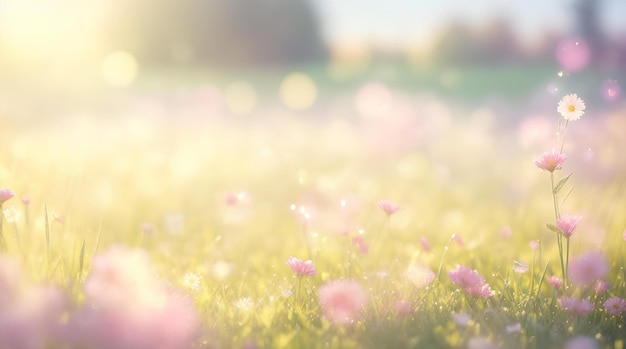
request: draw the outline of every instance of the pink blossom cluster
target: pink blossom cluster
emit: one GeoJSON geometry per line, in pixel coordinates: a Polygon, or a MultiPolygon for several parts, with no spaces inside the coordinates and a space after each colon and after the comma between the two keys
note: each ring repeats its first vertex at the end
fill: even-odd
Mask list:
{"type": "Polygon", "coordinates": [[[555,152],[557,151],[551,150],[553,151],[543,153],[534,161],[534,165],[543,170],[550,172],[561,169],[562,165],[568,157],[564,154],[555,152]]]}
{"type": "Polygon", "coordinates": [[[582,220],[582,217],[577,215],[563,215],[556,221],[556,225],[559,229],[563,235],[565,237],[569,239],[573,234],[582,220]]]}
{"type": "Polygon", "coordinates": [[[601,252],[591,252],[579,256],[570,262],[568,276],[572,283],[578,286],[585,287],[595,283],[600,280],[603,280],[608,274],[610,269],[605,257],[601,252]]]}
{"type": "Polygon", "coordinates": [[[377,206],[386,214],[390,216],[400,210],[399,206],[393,202],[389,200],[381,200],[377,202],[377,206]]]}
{"type": "Polygon", "coordinates": [[[352,238],[352,242],[358,249],[361,254],[367,254],[369,251],[369,246],[364,240],[362,236],[358,235],[352,238]]]}
{"type": "Polygon", "coordinates": [[[9,189],[4,188],[0,189],[0,209],[4,203],[9,200],[15,196],[15,192],[9,189]]]}
{"type": "Polygon", "coordinates": [[[79,307],[73,306],[64,292],[57,288],[43,285],[32,286],[24,282],[19,266],[11,260],[0,257],[0,335],[0,347],[13,349],[60,348],[122,348],[145,349],[150,348],[183,349],[192,347],[198,334],[199,322],[195,309],[190,300],[164,288],[154,273],[147,255],[143,251],[114,247],[93,259],[92,270],[84,285],[85,302],[79,307]]]}
{"type": "Polygon", "coordinates": [[[614,315],[618,315],[623,313],[626,312],[626,300],[623,299],[615,296],[606,300],[604,304],[606,309],[608,313],[614,315]]]}
{"type": "Polygon", "coordinates": [[[117,245],[92,260],[92,270],[84,285],[86,300],[85,306],[70,315],[68,322],[67,340],[77,347],[102,348],[166,348],[171,349],[191,347],[198,333],[199,320],[192,302],[188,299],[164,288],[154,272],[147,254],[141,250],[131,250],[117,245]]]}
{"type": "Polygon", "coordinates": [[[295,273],[299,275],[312,276],[318,274],[311,260],[303,261],[291,255],[286,262],[290,267],[293,271],[295,273]]]}
{"type": "Polygon", "coordinates": [[[485,298],[491,297],[494,293],[483,277],[478,274],[477,271],[473,270],[466,266],[458,266],[449,272],[448,276],[452,282],[469,294],[473,296],[485,298]]]}
{"type": "Polygon", "coordinates": [[[324,317],[332,323],[339,325],[343,325],[350,324],[358,320],[367,303],[367,294],[364,289],[357,281],[350,279],[338,279],[326,283],[320,286],[318,293],[320,303],[324,317]]]}
{"type": "Polygon", "coordinates": [[[68,301],[64,294],[58,289],[50,286],[34,286],[26,285],[23,280],[20,267],[14,261],[2,257],[0,261],[0,310],[0,343],[3,348],[25,349],[46,347],[55,343],[61,343],[63,332],[62,318],[68,307],[68,301]]]}
{"type": "Polygon", "coordinates": [[[575,298],[569,297],[562,297],[557,300],[561,308],[568,311],[573,314],[578,316],[582,316],[586,315],[590,313],[594,310],[594,306],[587,297],[587,299],[579,300],[575,298]]]}

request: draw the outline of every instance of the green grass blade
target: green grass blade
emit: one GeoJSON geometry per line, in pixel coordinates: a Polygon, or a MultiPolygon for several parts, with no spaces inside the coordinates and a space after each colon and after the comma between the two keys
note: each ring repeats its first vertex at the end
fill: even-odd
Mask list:
{"type": "Polygon", "coordinates": [[[102,222],[99,229],[96,241],[96,243],[94,251],[94,256],[97,255],[98,250],[100,242],[101,235],[103,227],[103,222],[102,222]]]}
{"type": "Polygon", "coordinates": [[[557,194],[562,188],[573,174],[574,173],[571,173],[565,177],[561,178],[557,183],[553,191],[554,194],[557,194]]]}
{"type": "Polygon", "coordinates": [[[551,223],[546,223],[546,227],[550,230],[556,233],[561,233],[560,229],[555,225],[551,223]]]}
{"type": "Polygon", "coordinates": [[[49,250],[50,242],[50,229],[48,217],[47,205],[45,203],[44,205],[45,225],[45,232],[46,244],[46,248],[47,252],[49,250]]]}

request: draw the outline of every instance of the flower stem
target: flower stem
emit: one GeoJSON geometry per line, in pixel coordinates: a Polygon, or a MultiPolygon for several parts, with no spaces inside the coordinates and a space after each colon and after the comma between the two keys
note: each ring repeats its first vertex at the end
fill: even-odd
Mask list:
{"type": "MultiPolygon", "coordinates": [[[[562,273],[563,278],[564,286],[567,285],[567,277],[564,260],[563,252],[563,248],[562,235],[557,232],[557,245],[558,245],[560,261],[562,273]]],[[[555,191],[554,182],[554,174],[552,171],[550,174],[551,186],[551,190],[553,199],[553,203],[555,218],[555,223],[560,217],[557,194],[555,191]]]]}
{"type": "Polygon", "coordinates": [[[532,294],[534,290],[535,278],[535,266],[536,254],[536,250],[533,250],[533,258],[531,270],[531,286],[529,294],[529,299],[532,294]]]}
{"type": "Polygon", "coordinates": [[[454,235],[452,235],[452,236],[444,248],[438,269],[436,277],[436,280],[439,281],[440,274],[442,269],[443,263],[448,250],[451,243],[454,239],[454,235]]]}
{"type": "MultiPolygon", "coordinates": [[[[567,238],[566,246],[566,250],[565,269],[565,273],[566,277],[568,275],[569,257],[569,248],[570,242],[569,238],[567,238]]],[[[567,280],[568,279],[564,278],[564,284],[567,285],[567,280]]]]}

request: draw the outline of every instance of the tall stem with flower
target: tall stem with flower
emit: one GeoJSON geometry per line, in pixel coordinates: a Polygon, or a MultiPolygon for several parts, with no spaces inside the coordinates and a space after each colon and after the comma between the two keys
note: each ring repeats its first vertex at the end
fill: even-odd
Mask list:
{"type": "Polygon", "coordinates": [[[561,128],[561,119],[559,119],[557,136],[558,135],[557,143],[561,143],[558,153],[554,150],[541,154],[534,162],[535,166],[550,173],[551,194],[553,203],[555,224],[548,223],[546,226],[557,234],[557,243],[564,286],[567,286],[567,279],[569,259],[569,239],[571,235],[580,221],[579,216],[567,216],[567,219],[562,219],[558,198],[558,194],[567,181],[571,176],[571,174],[564,177],[555,183],[555,177],[554,172],[561,169],[564,162],[567,158],[563,151],[567,129],[570,121],[578,120],[584,114],[585,106],[584,101],[575,94],[571,94],[563,97],[557,106],[557,110],[565,121],[564,126],[561,128]],[[563,238],[566,238],[565,247],[563,238]]]}
{"type": "Polygon", "coordinates": [[[386,230],[386,239],[384,233],[379,235],[378,244],[379,246],[378,251],[377,258],[379,261],[382,254],[383,248],[383,242],[390,238],[392,233],[390,223],[392,215],[400,211],[400,207],[392,201],[388,200],[378,200],[377,205],[381,211],[383,211],[386,215],[386,219],[384,225],[384,230],[386,230]]]}
{"type": "Polygon", "coordinates": [[[293,288],[293,291],[295,300],[295,304],[299,304],[300,299],[302,278],[304,276],[313,276],[317,274],[317,271],[313,264],[311,260],[303,261],[291,255],[286,262],[292,270],[296,275],[296,282],[293,288]]]}

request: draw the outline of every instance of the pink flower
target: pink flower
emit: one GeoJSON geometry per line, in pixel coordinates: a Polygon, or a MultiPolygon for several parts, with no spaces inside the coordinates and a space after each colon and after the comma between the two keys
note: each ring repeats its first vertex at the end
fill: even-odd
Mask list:
{"type": "Polygon", "coordinates": [[[413,313],[413,309],[410,304],[410,303],[404,300],[399,300],[397,301],[396,302],[395,307],[398,317],[401,318],[407,317],[413,313]]]}
{"type": "Polygon", "coordinates": [[[379,200],[377,204],[379,208],[389,216],[399,211],[400,207],[391,201],[387,200],[379,200]]]}
{"type": "Polygon", "coordinates": [[[562,233],[564,237],[568,238],[572,236],[574,232],[582,220],[582,216],[574,215],[563,215],[556,221],[556,225],[562,233]]]}
{"type": "Polygon", "coordinates": [[[589,298],[582,300],[578,300],[574,298],[566,297],[562,297],[557,300],[561,308],[570,312],[575,315],[583,316],[588,314],[594,310],[594,305],[590,303],[589,298]]]}
{"type": "Polygon", "coordinates": [[[155,273],[147,254],[141,250],[132,250],[116,245],[93,259],[91,272],[84,285],[85,307],[70,315],[67,325],[67,340],[72,343],[71,347],[85,347],[97,349],[112,348],[128,348],[145,349],[158,347],[166,349],[189,348],[198,333],[199,323],[196,311],[190,299],[165,288],[155,273]]]}
{"type": "Polygon", "coordinates": [[[18,263],[3,255],[0,259],[0,310],[0,341],[2,348],[26,348],[65,347],[53,342],[61,329],[61,319],[67,310],[68,301],[62,291],[54,287],[29,285],[25,281],[18,263]]]}
{"type": "Polygon", "coordinates": [[[570,262],[569,269],[569,277],[572,282],[573,283],[578,286],[587,286],[597,281],[605,278],[609,271],[609,267],[603,254],[598,252],[593,252],[582,255],[570,262]]]}
{"type": "Polygon", "coordinates": [[[557,153],[553,150],[550,152],[545,152],[538,157],[534,162],[535,166],[541,169],[546,171],[553,172],[561,168],[561,166],[567,158],[565,154],[557,153]]]}
{"type": "Polygon", "coordinates": [[[529,268],[528,264],[522,262],[514,261],[514,263],[513,270],[517,273],[521,274],[524,273],[529,270],[529,268]]]}
{"type": "Polygon", "coordinates": [[[422,247],[426,252],[430,252],[431,251],[431,247],[429,243],[428,242],[425,237],[421,237],[420,236],[419,241],[422,247]]]}
{"type": "Polygon", "coordinates": [[[436,276],[434,272],[429,268],[420,264],[413,264],[404,272],[404,276],[412,283],[419,288],[425,287],[432,283],[436,276]]]}
{"type": "Polygon", "coordinates": [[[596,284],[595,291],[597,295],[601,295],[605,293],[611,286],[609,283],[603,280],[598,280],[596,284]]]}
{"type": "Polygon", "coordinates": [[[22,203],[27,206],[31,203],[31,201],[30,197],[26,196],[22,196],[21,199],[22,203]]]}
{"type": "Polygon", "coordinates": [[[550,276],[547,280],[547,282],[553,286],[553,288],[558,289],[561,287],[562,287],[563,281],[564,280],[562,280],[556,276],[552,275],[554,276],[550,276]]]}
{"type": "Polygon", "coordinates": [[[478,287],[470,288],[465,290],[467,293],[475,297],[488,298],[492,297],[494,294],[494,292],[487,283],[478,287]]]}
{"type": "Polygon", "coordinates": [[[626,300],[623,299],[618,297],[612,297],[605,301],[604,305],[608,313],[615,315],[618,315],[624,312],[626,312],[626,300]]]}
{"type": "Polygon", "coordinates": [[[3,203],[9,200],[15,196],[15,192],[9,189],[0,189],[0,205],[1,207],[3,203]]]}
{"type": "Polygon", "coordinates": [[[67,309],[68,301],[64,294],[56,288],[40,286],[26,287],[15,295],[9,304],[3,304],[0,316],[0,342],[3,348],[31,348],[58,347],[52,344],[54,340],[58,338],[62,330],[61,320],[67,309]]]}
{"type": "Polygon", "coordinates": [[[369,245],[363,240],[362,236],[358,235],[352,238],[352,242],[356,245],[359,250],[359,252],[363,254],[367,254],[369,251],[369,245]]]}
{"type": "Polygon", "coordinates": [[[457,266],[457,268],[450,271],[448,275],[452,282],[458,286],[465,289],[475,287],[479,287],[483,285],[485,281],[477,272],[465,266],[457,266]]]}
{"type": "Polygon", "coordinates": [[[353,280],[348,279],[346,280],[338,280],[330,281],[320,286],[318,293],[323,315],[331,322],[338,325],[348,324],[357,320],[367,303],[367,294],[361,285],[357,282],[353,280]]]}
{"type": "Polygon", "coordinates": [[[623,238],[625,242],[626,240],[626,230],[624,230],[623,233],[623,238]]]}
{"type": "Polygon", "coordinates": [[[457,268],[450,271],[448,275],[452,282],[461,288],[467,293],[474,296],[487,298],[492,296],[493,292],[490,288],[488,284],[486,284],[484,278],[479,275],[476,271],[464,266],[457,266],[457,268]]]}
{"type": "Polygon", "coordinates": [[[529,243],[529,248],[530,246],[531,250],[536,250],[540,245],[540,241],[538,240],[531,240],[529,243]]]}
{"type": "Polygon", "coordinates": [[[318,274],[314,266],[310,260],[308,260],[305,262],[295,257],[290,256],[286,262],[296,274],[301,275],[312,276],[318,274]]]}

